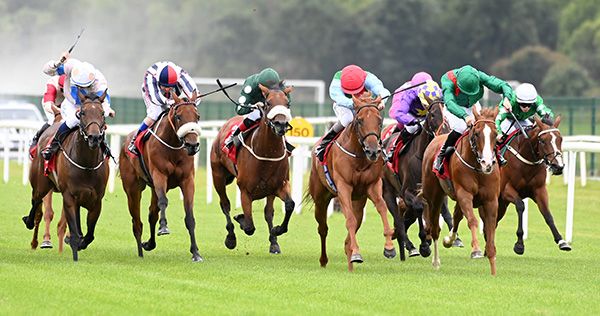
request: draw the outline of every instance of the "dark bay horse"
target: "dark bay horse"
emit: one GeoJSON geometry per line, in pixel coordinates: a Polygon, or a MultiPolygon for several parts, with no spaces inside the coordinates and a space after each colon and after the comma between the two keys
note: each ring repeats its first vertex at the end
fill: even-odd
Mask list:
{"type": "Polygon", "coordinates": [[[499,198],[498,221],[502,219],[510,202],[516,206],[518,217],[517,241],[514,246],[514,252],[520,255],[524,253],[523,232],[523,224],[524,198],[533,198],[552,233],[555,241],[561,250],[570,251],[571,247],[562,237],[555,226],[553,218],[549,208],[548,195],[546,184],[547,166],[554,176],[562,174],[564,164],[561,151],[562,137],[558,127],[560,123],[560,116],[556,119],[552,125],[545,124],[536,116],[534,120],[535,124],[527,130],[528,138],[524,137],[521,133],[517,134],[507,146],[506,156],[509,164],[501,170],[501,193],[499,198]]]}
{"type": "MultiPolygon", "coordinates": [[[[422,129],[403,149],[397,160],[392,160],[398,173],[389,168],[384,168],[383,179],[383,196],[388,208],[394,217],[394,226],[400,248],[401,259],[404,260],[404,244],[412,256],[421,254],[424,258],[430,255],[430,247],[427,241],[422,219],[423,205],[421,199],[417,198],[417,190],[421,183],[421,170],[423,155],[427,146],[435,136],[448,132],[448,127],[443,115],[444,104],[442,100],[430,101],[427,114],[422,123],[422,129]],[[404,232],[417,220],[419,225],[419,235],[421,242],[418,253],[404,232]],[[404,243],[400,242],[404,239],[404,243]]],[[[396,134],[393,134],[383,142],[386,148],[391,146],[396,134]]],[[[448,214],[447,219],[451,220],[446,203],[442,203],[442,213],[448,214]]]]}
{"type": "Polygon", "coordinates": [[[166,220],[165,213],[168,203],[166,194],[169,189],[180,187],[183,194],[183,200],[185,212],[185,224],[190,236],[190,251],[192,255],[192,261],[197,262],[203,261],[198,251],[195,235],[195,221],[193,212],[194,190],[194,178],[195,174],[193,156],[199,149],[198,137],[200,132],[198,123],[199,117],[195,103],[197,96],[195,92],[190,99],[181,99],[173,93],[175,103],[150,129],[151,136],[145,143],[142,157],[132,157],[128,154],[127,146],[135,132],[129,134],[121,150],[119,160],[119,168],[124,189],[127,195],[129,211],[132,217],[133,234],[136,240],[139,257],[143,257],[142,248],[148,251],[155,249],[156,245],[155,236],[156,224],[160,213],[162,226],[166,229],[166,220]],[[148,241],[141,243],[142,223],[140,219],[140,206],[141,194],[148,184],[152,189],[152,194],[149,215],[150,237],[148,241]],[[147,175],[140,164],[140,158],[147,169],[147,175]]]}
{"type": "Polygon", "coordinates": [[[384,254],[387,258],[395,251],[392,240],[394,230],[388,225],[386,205],[382,197],[382,175],[384,164],[382,153],[380,136],[382,127],[382,118],[377,106],[382,98],[372,99],[370,93],[365,93],[358,98],[353,97],[355,116],[353,120],[333,143],[326,158],[326,162],[330,174],[326,175],[323,167],[312,151],[312,165],[309,183],[309,191],[305,197],[313,200],[315,204],[315,216],[321,241],[321,250],[320,263],[323,268],[327,265],[326,239],[328,231],[327,220],[327,207],[331,199],[337,196],[339,202],[346,221],[346,226],[348,233],[345,243],[345,252],[347,256],[348,270],[353,271],[355,263],[362,263],[363,259],[360,253],[356,235],[362,223],[364,207],[368,198],[373,202],[383,222],[385,240],[384,254]],[[332,178],[335,188],[331,187],[326,177],[332,178]]]}
{"type": "MultiPolygon", "coordinates": [[[[432,171],[433,162],[442,144],[446,140],[447,135],[437,136],[430,144],[425,151],[422,168],[422,190],[419,195],[426,201],[424,212],[425,225],[428,239],[433,239],[434,246],[433,267],[439,270],[440,262],[438,244],[440,229],[438,222],[441,206],[446,195],[457,201],[455,213],[460,212],[467,218],[471,234],[472,258],[479,258],[483,257],[477,238],[478,221],[473,212],[474,207],[479,207],[479,214],[483,221],[486,244],[486,253],[490,262],[491,274],[496,275],[496,261],[495,234],[497,217],[498,199],[500,188],[500,171],[496,161],[494,146],[497,133],[494,120],[497,110],[484,109],[480,115],[474,105],[473,112],[476,121],[457,142],[454,154],[448,156],[449,162],[449,169],[443,168],[451,177],[451,181],[441,180],[432,171]]],[[[455,216],[453,228],[448,237],[444,239],[444,247],[450,247],[455,239],[458,226],[459,216],[455,216]]]]}
{"type": "Polygon", "coordinates": [[[270,253],[278,255],[281,251],[276,237],[288,232],[288,224],[296,203],[291,198],[291,192],[289,180],[289,163],[284,136],[288,128],[291,117],[287,95],[292,92],[293,87],[287,87],[282,90],[271,90],[263,86],[259,85],[265,99],[265,104],[259,104],[258,108],[262,113],[262,117],[258,126],[246,140],[242,140],[237,156],[237,166],[232,162],[222,150],[223,140],[227,137],[232,126],[240,121],[244,117],[237,116],[227,121],[220,130],[217,137],[213,143],[210,156],[211,162],[213,182],[220,199],[220,206],[227,222],[226,227],[228,233],[225,239],[225,246],[229,249],[234,249],[237,243],[233,224],[230,215],[231,205],[225,189],[235,178],[241,194],[243,214],[238,214],[234,218],[240,225],[241,229],[248,235],[252,235],[255,231],[252,213],[252,202],[266,197],[266,204],[264,210],[264,216],[269,228],[270,253]],[[285,213],[283,221],[280,226],[273,227],[273,221],[274,211],[273,204],[275,197],[279,197],[285,204],[285,213]]]}
{"type": "MultiPolygon", "coordinates": [[[[44,175],[44,161],[39,152],[34,158],[30,172],[30,182],[32,186],[32,207],[28,216],[22,217],[28,229],[33,229],[35,225],[35,219],[41,212],[42,199],[51,191],[61,192],[63,197],[63,211],[69,228],[70,236],[68,241],[73,253],[73,260],[78,261],[78,251],[86,248],[94,239],[94,230],[102,208],[102,199],[104,195],[109,173],[107,158],[99,146],[104,140],[106,127],[102,105],[107,91],[101,96],[92,95],[86,96],[79,93],[79,97],[82,102],[81,108],[78,114],[80,120],[78,132],[67,135],[61,145],[61,149],[56,155],[56,170],[47,176],[44,175]],[[88,210],[87,221],[87,233],[83,238],[80,222],[80,210],[82,206],[88,210]]],[[[56,123],[45,132],[40,139],[39,144],[46,144],[58,127],[56,123]]]]}

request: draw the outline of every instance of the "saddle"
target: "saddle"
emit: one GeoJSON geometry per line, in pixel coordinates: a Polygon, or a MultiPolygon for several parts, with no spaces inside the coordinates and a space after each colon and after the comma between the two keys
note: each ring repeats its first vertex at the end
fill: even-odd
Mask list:
{"type": "Polygon", "coordinates": [[[505,152],[508,150],[508,146],[513,140],[520,132],[518,129],[509,134],[502,143],[496,144],[496,150],[498,154],[504,157],[505,152]]]}
{"type": "MultiPolygon", "coordinates": [[[[134,144],[140,154],[140,158],[144,153],[144,145],[146,141],[150,138],[151,134],[149,133],[149,129],[146,129],[137,136],[135,141],[134,144]]],[[[135,159],[139,157],[137,156],[128,150],[126,152],[129,156],[131,159],[135,159]]]]}
{"type": "Polygon", "coordinates": [[[221,143],[220,146],[229,159],[233,162],[234,165],[237,165],[237,156],[240,147],[243,141],[250,136],[259,125],[259,121],[257,123],[250,127],[245,131],[240,133],[238,136],[233,139],[233,146],[228,150],[224,144],[224,140],[226,139],[233,133],[234,129],[231,129],[221,143]]]}

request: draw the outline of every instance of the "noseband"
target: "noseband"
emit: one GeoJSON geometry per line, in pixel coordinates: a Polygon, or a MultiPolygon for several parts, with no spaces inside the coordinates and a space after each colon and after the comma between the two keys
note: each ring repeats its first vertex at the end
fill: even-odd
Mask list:
{"type": "MultiPolygon", "coordinates": [[[[471,147],[471,149],[479,165],[480,163],[480,166],[483,159],[482,159],[479,153],[478,147],[475,138],[475,134],[473,133],[472,132],[469,138],[469,142],[471,147]]],[[[490,124],[493,126],[490,128],[495,128],[495,122],[491,120],[487,119],[480,119],[475,122],[471,127],[471,131],[473,131],[473,129],[477,124],[482,123],[486,124],[490,124]]],[[[492,160],[494,162],[496,158],[494,154],[492,160]]]]}
{"type": "MultiPolygon", "coordinates": [[[[375,136],[379,145],[381,146],[382,144],[380,136],[381,132],[381,128],[379,132],[380,133],[372,132],[367,133],[364,135],[362,135],[359,128],[357,124],[353,124],[354,129],[357,136],[358,136],[358,140],[360,145],[363,150],[363,152],[366,151],[365,145],[364,143],[366,138],[370,136],[375,136]]],[[[365,108],[378,108],[378,105],[368,104],[357,109],[356,114],[357,116],[361,110],[365,108]]]]}
{"type": "MultiPolygon", "coordinates": [[[[560,150],[556,150],[551,153],[544,154],[542,157],[543,160],[546,165],[551,165],[552,162],[557,160],[558,157],[562,157],[562,154],[560,150]],[[550,157],[551,159],[548,158],[550,157]]],[[[558,132],[560,133],[559,129],[555,128],[551,128],[551,129],[544,130],[539,132],[537,136],[538,148],[542,145],[542,142],[540,136],[547,133],[558,132]]]]}
{"type": "Polygon", "coordinates": [[[88,141],[89,137],[86,131],[89,127],[93,125],[97,125],[99,127],[100,131],[101,140],[104,140],[105,134],[106,125],[104,116],[102,114],[102,122],[92,121],[86,124],[87,125],[82,125],[81,118],[81,113],[80,111],[76,113],[76,117],[80,120],[78,125],[80,134],[86,142],[88,141]]]}

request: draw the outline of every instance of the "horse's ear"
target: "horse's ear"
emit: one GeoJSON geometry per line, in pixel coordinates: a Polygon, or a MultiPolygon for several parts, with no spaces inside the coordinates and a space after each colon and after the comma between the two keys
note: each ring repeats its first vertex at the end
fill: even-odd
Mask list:
{"type": "Polygon", "coordinates": [[[378,97],[374,100],[373,101],[374,104],[379,105],[377,104],[381,103],[382,98],[380,97],[382,96],[376,96],[378,97]]]}
{"type": "Polygon", "coordinates": [[[560,124],[561,120],[561,116],[559,115],[555,118],[553,126],[557,129],[560,124]]]}
{"type": "Polygon", "coordinates": [[[534,121],[537,127],[538,125],[541,128],[543,128],[543,124],[544,125],[541,119],[536,115],[534,115],[533,118],[534,121]]]}
{"type": "Polygon", "coordinates": [[[294,89],[294,87],[292,86],[288,86],[284,88],[283,92],[287,95],[289,95],[294,89]]]}
{"type": "Polygon", "coordinates": [[[79,99],[82,104],[85,102],[83,101],[87,99],[87,96],[82,93],[81,90],[82,89],[77,88],[77,94],[79,99]]]}
{"type": "Polygon", "coordinates": [[[191,97],[190,101],[195,103],[195,101],[196,101],[198,97],[197,92],[198,91],[194,90],[191,97]]]}
{"type": "Polygon", "coordinates": [[[103,103],[107,95],[108,88],[107,90],[106,88],[101,96],[100,95],[99,102],[102,103],[103,103]]]}
{"type": "Polygon", "coordinates": [[[259,87],[262,92],[263,96],[266,98],[269,92],[269,89],[263,85],[259,83],[259,87]]]}
{"type": "Polygon", "coordinates": [[[476,121],[481,119],[481,114],[479,110],[479,106],[476,105],[478,104],[474,104],[472,107],[472,112],[474,116],[476,121]]]}
{"type": "Polygon", "coordinates": [[[181,103],[181,100],[177,94],[173,91],[171,91],[171,94],[175,103],[176,104],[177,104],[181,103]]]}

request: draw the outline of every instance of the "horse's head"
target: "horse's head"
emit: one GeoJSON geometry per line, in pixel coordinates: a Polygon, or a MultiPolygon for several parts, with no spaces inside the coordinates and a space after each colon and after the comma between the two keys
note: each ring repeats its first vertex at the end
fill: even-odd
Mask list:
{"type": "Polygon", "coordinates": [[[367,92],[358,97],[352,96],[354,106],[355,116],[352,124],[354,131],[363,150],[368,159],[375,162],[381,153],[381,137],[380,139],[383,121],[381,114],[378,107],[381,101],[381,96],[374,99],[371,97],[371,93],[367,92]]]}
{"type": "Polygon", "coordinates": [[[449,126],[444,118],[443,112],[445,105],[443,100],[439,99],[431,100],[428,96],[424,96],[427,102],[427,105],[424,105],[427,112],[423,126],[425,130],[429,135],[434,136],[442,134],[449,132],[449,126]]]}
{"type": "Polygon", "coordinates": [[[484,174],[490,174],[494,169],[494,165],[496,162],[495,148],[494,147],[497,134],[495,126],[494,119],[497,113],[497,108],[493,109],[483,109],[481,114],[475,106],[473,106],[473,113],[475,117],[475,122],[471,127],[469,134],[469,140],[472,151],[481,169],[484,174]]]}
{"type": "Polygon", "coordinates": [[[534,142],[535,150],[542,156],[544,161],[551,171],[553,175],[558,175],[562,174],[564,167],[564,162],[562,156],[562,137],[558,127],[561,120],[560,115],[552,122],[548,120],[543,120],[537,117],[534,118],[536,125],[540,129],[534,137],[532,137],[532,141],[534,142]]]}
{"type": "Polygon", "coordinates": [[[197,95],[195,91],[194,92],[190,99],[184,98],[179,98],[175,93],[173,96],[175,103],[170,109],[168,117],[171,124],[178,137],[183,144],[187,151],[188,155],[192,156],[199,151],[199,143],[200,127],[198,123],[200,118],[196,106],[197,95]]]}
{"type": "MultiPolygon", "coordinates": [[[[266,102],[258,108],[263,113],[262,117],[266,119],[266,123],[276,135],[283,136],[292,126],[288,123],[292,120],[288,96],[293,91],[293,87],[289,86],[284,88],[283,90],[277,89],[270,89],[260,84],[259,85],[266,102]]],[[[279,86],[283,86],[283,82],[279,82],[279,86]]]]}
{"type": "Polygon", "coordinates": [[[107,94],[107,90],[100,96],[92,93],[85,96],[81,91],[78,91],[78,95],[82,105],[80,109],[76,114],[80,121],[79,126],[79,131],[83,138],[88,144],[89,147],[93,148],[97,148],[104,139],[106,126],[104,112],[102,104],[107,94]]]}

